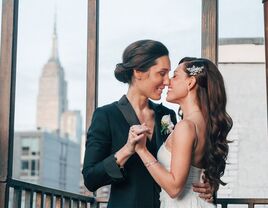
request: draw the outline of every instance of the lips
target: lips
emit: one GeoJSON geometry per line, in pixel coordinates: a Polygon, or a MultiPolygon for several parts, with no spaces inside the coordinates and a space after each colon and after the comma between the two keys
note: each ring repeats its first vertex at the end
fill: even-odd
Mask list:
{"type": "Polygon", "coordinates": [[[157,92],[160,94],[162,94],[162,90],[161,89],[157,89],[157,92]]]}
{"type": "Polygon", "coordinates": [[[162,93],[162,92],[164,88],[163,87],[159,87],[158,89],[157,87],[157,91],[160,93],[162,93]]]}
{"type": "Polygon", "coordinates": [[[168,94],[172,92],[172,88],[170,87],[168,87],[167,91],[167,95],[170,95],[168,94]]]}

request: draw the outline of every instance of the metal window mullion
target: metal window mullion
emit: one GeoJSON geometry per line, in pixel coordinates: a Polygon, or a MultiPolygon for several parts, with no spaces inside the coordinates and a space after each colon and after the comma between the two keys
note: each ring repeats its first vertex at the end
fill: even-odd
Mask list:
{"type": "Polygon", "coordinates": [[[266,74],[266,100],[267,110],[266,108],[267,112],[267,126],[268,124],[268,2],[267,0],[263,0],[264,17],[264,27],[265,43],[265,58],[266,74]]]}
{"type": "Polygon", "coordinates": [[[203,58],[207,58],[217,65],[218,59],[218,0],[202,0],[202,38],[201,55],[203,58]]]}
{"type": "Polygon", "coordinates": [[[15,89],[16,56],[16,52],[18,11],[18,0],[2,0],[2,13],[1,36],[0,78],[0,99],[1,103],[0,112],[0,122],[1,126],[0,131],[0,184],[0,207],[8,207],[8,203],[9,193],[8,189],[9,187],[8,182],[12,175],[13,151],[13,140],[14,118],[15,89]]]}
{"type": "Polygon", "coordinates": [[[99,0],[88,0],[88,28],[87,51],[87,89],[86,108],[86,128],[88,128],[90,124],[92,116],[94,111],[97,106],[98,98],[98,50],[99,16],[99,0]]]}

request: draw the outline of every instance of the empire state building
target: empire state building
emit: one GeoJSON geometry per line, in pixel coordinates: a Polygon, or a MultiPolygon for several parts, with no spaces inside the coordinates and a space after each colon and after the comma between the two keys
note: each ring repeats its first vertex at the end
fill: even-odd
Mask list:
{"type": "Polygon", "coordinates": [[[68,110],[67,88],[67,84],[64,73],[64,70],[60,62],[58,50],[57,25],[55,20],[52,41],[52,49],[51,54],[47,62],[42,69],[39,81],[39,86],[37,100],[37,117],[36,119],[37,131],[27,131],[15,132],[14,158],[19,158],[13,165],[14,172],[16,178],[38,184],[59,189],[66,190],[74,192],[78,192],[80,188],[79,182],[81,177],[80,168],[80,152],[82,133],[82,118],[80,110],[68,110]],[[50,173],[53,169],[53,174],[50,173]]]}
{"type": "Polygon", "coordinates": [[[61,119],[63,113],[68,110],[67,89],[67,83],[65,79],[64,70],[60,63],[58,51],[58,44],[57,31],[56,20],[54,26],[54,30],[52,38],[52,48],[51,55],[49,59],[42,69],[42,73],[39,82],[39,88],[37,100],[37,121],[36,119],[37,128],[49,132],[60,131],[61,119]]]}

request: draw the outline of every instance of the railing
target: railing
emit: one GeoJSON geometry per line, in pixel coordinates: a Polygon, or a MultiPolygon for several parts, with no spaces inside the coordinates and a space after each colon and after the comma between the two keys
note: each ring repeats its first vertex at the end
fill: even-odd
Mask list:
{"type": "Polygon", "coordinates": [[[227,208],[229,204],[230,205],[248,205],[248,208],[254,208],[256,204],[257,205],[268,205],[268,200],[267,198],[263,199],[265,198],[220,198],[216,200],[217,205],[218,204],[221,205],[222,208],[227,208]]]}
{"type": "Polygon", "coordinates": [[[79,208],[98,207],[98,202],[94,198],[72,193],[50,188],[45,187],[17,180],[12,179],[8,182],[9,192],[9,207],[19,208],[23,207],[28,208],[79,208]]]}
{"type": "MultiPolygon", "coordinates": [[[[216,204],[219,205],[221,205],[221,208],[227,208],[229,204],[230,205],[247,205],[248,207],[249,208],[254,208],[256,204],[257,205],[266,205],[268,208],[268,198],[233,198],[220,198],[216,200],[216,204]]],[[[102,199],[103,200],[98,200],[98,205],[107,203],[107,199],[106,201],[102,199]]]]}
{"type": "MultiPolygon", "coordinates": [[[[265,205],[265,207],[268,207],[268,198],[220,198],[216,200],[216,204],[219,205],[221,205],[221,208],[227,208],[229,204],[230,205],[247,205],[248,208],[254,208],[256,204],[257,205],[265,205]]],[[[107,199],[105,199],[99,198],[101,199],[97,199],[97,203],[96,206],[98,207],[103,204],[107,204],[107,199]]]]}
{"type": "MultiPolygon", "coordinates": [[[[29,208],[86,208],[91,207],[97,208],[101,206],[99,205],[107,204],[107,200],[102,198],[96,199],[93,197],[89,197],[59,190],[45,187],[38,185],[25,182],[17,180],[12,179],[7,183],[10,191],[9,192],[9,207],[22,208],[22,207],[29,208]]],[[[216,200],[216,204],[221,206],[221,208],[226,208],[230,205],[246,205],[250,208],[254,208],[256,204],[257,205],[268,205],[268,198],[220,198],[216,200]]]]}

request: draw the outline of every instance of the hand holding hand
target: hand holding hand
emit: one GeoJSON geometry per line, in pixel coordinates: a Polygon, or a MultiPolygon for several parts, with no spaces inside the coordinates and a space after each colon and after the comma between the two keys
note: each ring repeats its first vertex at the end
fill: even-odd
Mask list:
{"type": "Polygon", "coordinates": [[[146,143],[148,136],[149,133],[150,135],[150,129],[144,124],[143,124],[139,127],[145,130],[141,135],[140,139],[137,142],[135,146],[135,151],[138,152],[142,150],[146,149],[146,143]]]}
{"type": "Polygon", "coordinates": [[[144,124],[140,125],[133,125],[129,130],[128,140],[127,141],[126,146],[132,154],[133,153],[136,151],[135,147],[140,141],[144,142],[143,140],[145,140],[145,144],[146,146],[146,140],[147,136],[146,136],[148,132],[150,132],[149,128],[144,124]]]}

